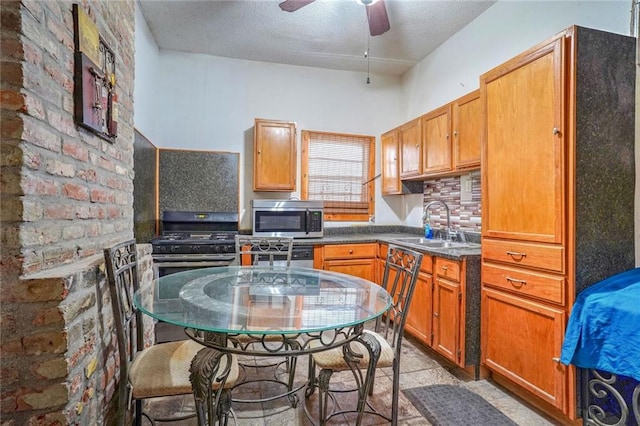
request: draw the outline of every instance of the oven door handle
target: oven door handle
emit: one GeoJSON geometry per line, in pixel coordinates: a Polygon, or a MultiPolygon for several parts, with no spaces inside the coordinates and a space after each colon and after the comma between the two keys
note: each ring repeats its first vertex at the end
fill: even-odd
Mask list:
{"type": "Polygon", "coordinates": [[[197,268],[206,267],[228,266],[235,260],[235,256],[229,258],[210,260],[190,260],[192,261],[184,260],[171,260],[167,261],[161,260],[154,260],[154,267],[158,268],[165,267],[199,267],[197,268]]]}
{"type": "Polygon", "coordinates": [[[309,234],[311,230],[310,229],[311,217],[310,219],[311,213],[309,209],[306,209],[305,216],[305,228],[304,230],[307,235],[309,234]]]}

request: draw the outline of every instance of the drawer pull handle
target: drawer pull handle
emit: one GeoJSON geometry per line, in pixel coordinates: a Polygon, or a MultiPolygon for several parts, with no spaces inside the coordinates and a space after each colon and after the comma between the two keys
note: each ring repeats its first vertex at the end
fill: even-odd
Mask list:
{"type": "Polygon", "coordinates": [[[512,278],[508,276],[507,275],[506,280],[514,286],[520,287],[525,285],[528,283],[524,280],[521,280],[512,278]]]}
{"type": "Polygon", "coordinates": [[[560,358],[558,357],[552,357],[552,361],[558,363],[560,363],[560,358]]]}
{"type": "Polygon", "coordinates": [[[442,266],[442,268],[441,266],[442,270],[446,271],[448,268],[447,266],[442,266]]]}
{"type": "Polygon", "coordinates": [[[526,257],[526,253],[520,252],[507,251],[506,253],[513,258],[519,258],[518,260],[522,259],[526,257]]]}

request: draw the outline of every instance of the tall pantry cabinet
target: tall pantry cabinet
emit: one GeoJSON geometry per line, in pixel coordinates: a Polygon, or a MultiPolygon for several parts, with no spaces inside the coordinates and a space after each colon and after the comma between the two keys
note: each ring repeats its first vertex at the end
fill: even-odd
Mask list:
{"type": "Polygon", "coordinates": [[[558,363],[567,320],[575,297],[583,289],[614,274],[634,267],[634,129],[635,75],[633,38],[580,27],[572,27],[481,76],[480,89],[486,121],[483,138],[482,161],[482,261],[481,344],[482,362],[495,378],[517,391],[533,398],[534,402],[554,416],[574,419],[580,416],[576,370],[558,363]]]}

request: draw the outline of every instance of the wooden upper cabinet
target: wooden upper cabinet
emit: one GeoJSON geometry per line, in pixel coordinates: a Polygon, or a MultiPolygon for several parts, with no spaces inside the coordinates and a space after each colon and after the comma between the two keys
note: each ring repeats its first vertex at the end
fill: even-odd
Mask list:
{"type": "Polygon", "coordinates": [[[422,137],[422,158],[423,174],[432,174],[440,172],[449,172],[452,168],[451,157],[451,139],[450,135],[451,123],[451,105],[449,104],[432,111],[421,117],[422,137]]]}
{"type": "Polygon", "coordinates": [[[283,191],[292,192],[296,190],[297,161],[296,156],[296,122],[256,119],[254,129],[254,178],[253,191],[283,191]]]}
{"type": "Polygon", "coordinates": [[[397,194],[401,193],[401,185],[399,171],[400,171],[399,150],[399,129],[395,129],[381,135],[381,153],[382,183],[381,192],[386,195],[397,194]]]}
{"type": "Polygon", "coordinates": [[[482,224],[483,236],[552,243],[563,243],[563,224],[566,217],[565,208],[565,135],[563,121],[563,103],[564,47],[562,38],[557,38],[529,53],[481,76],[481,93],[486,105],[486,121],[483,156],[482,202],[483,210],[482,224]]]}
{"type": "Polygon", "coordinates": [[[416,177],[422,174],[422,141],[421,118],[416,118],[400,127],[399,133],[400,137],[400,177],[405,178],[416,177]]]}
{"type": "Polygon", "coordinates": [[[453,167],[456,170],[463,170],[476,169],[480,167],[481,159],[481,139],[483,123],[479,89],[454,101],[452,107],[453,167]]]}

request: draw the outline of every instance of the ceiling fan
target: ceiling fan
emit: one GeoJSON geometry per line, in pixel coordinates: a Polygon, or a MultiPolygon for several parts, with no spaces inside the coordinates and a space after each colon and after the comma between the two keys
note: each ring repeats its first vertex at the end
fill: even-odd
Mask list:
{"type": "MultiPolygon", "coordinates": [[[[390,26],[384,0],[355,0],[366,6],[367,16],[371,36],[377,36],[387,32],[390,28],[390,26]]],[[[286,0],[278,4],[282,11],[293,12],[311,3],[316,0],[286,0]]]]}

